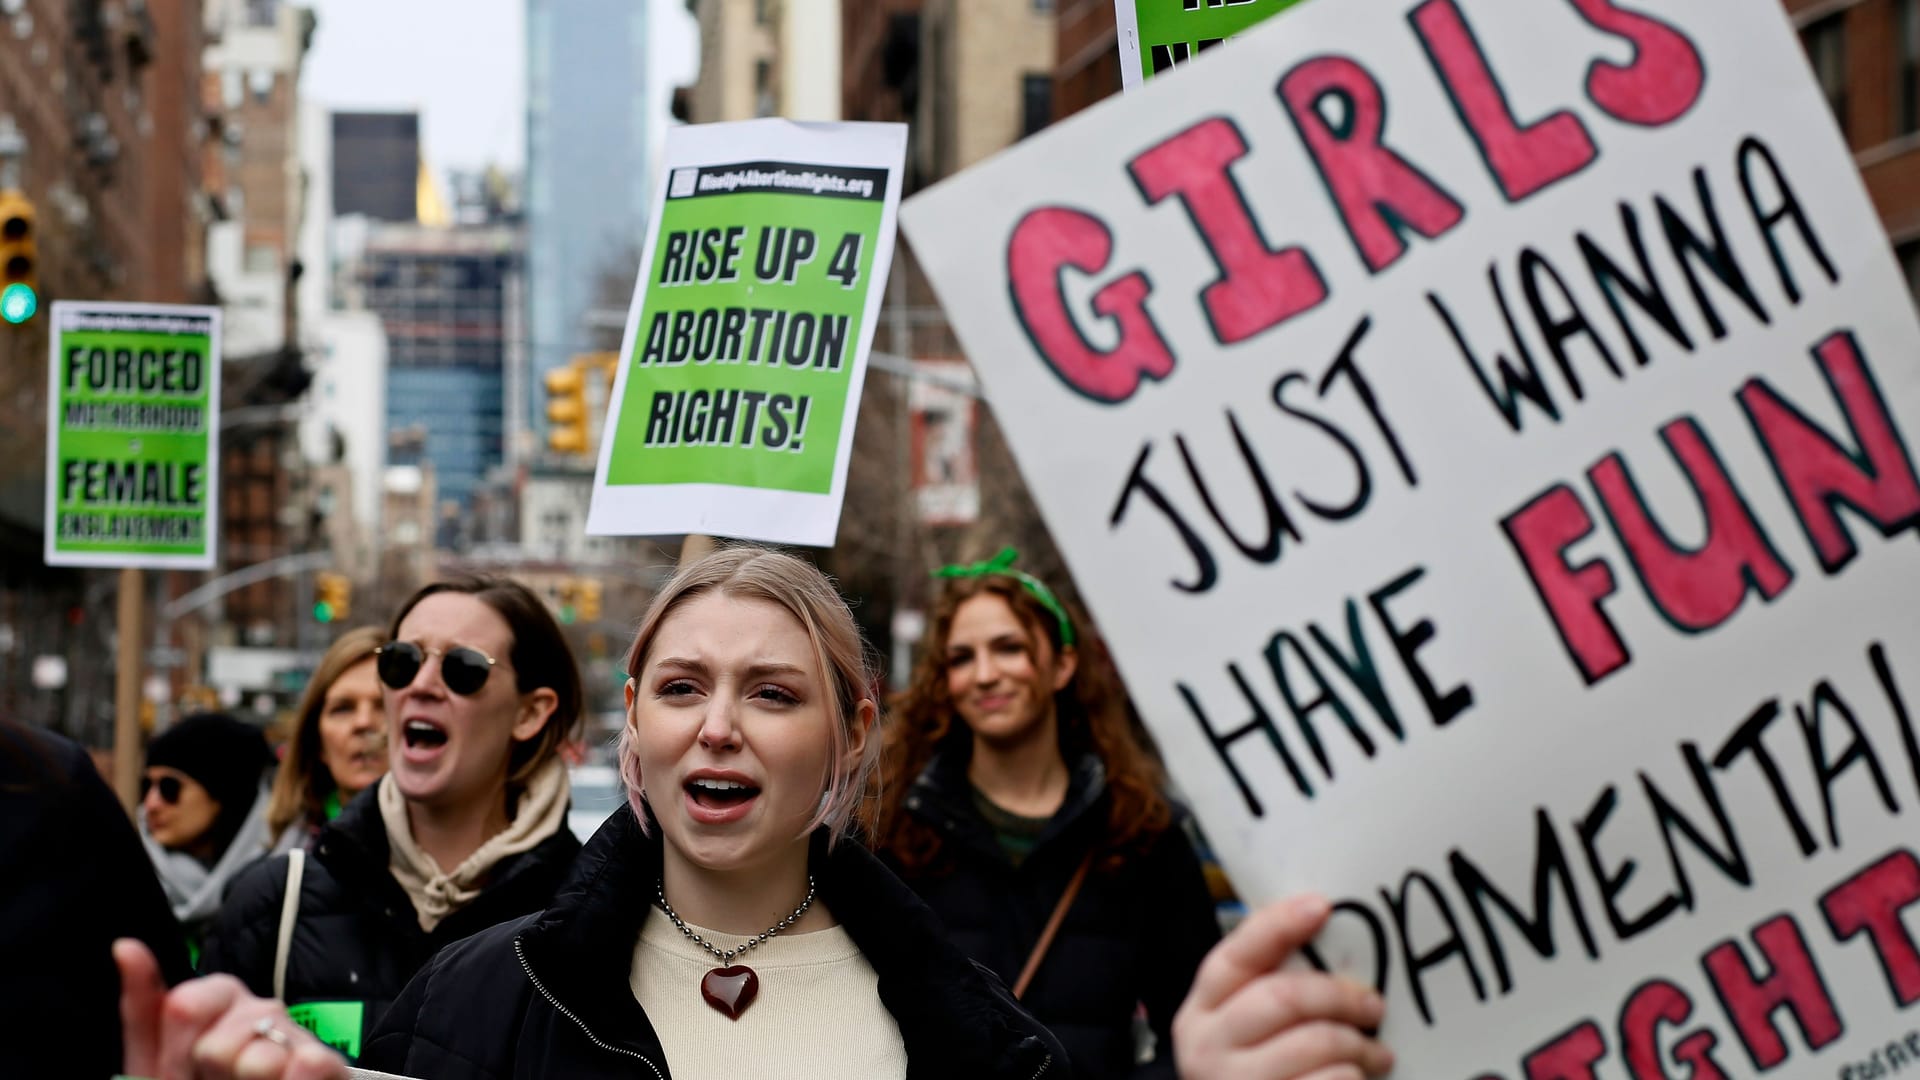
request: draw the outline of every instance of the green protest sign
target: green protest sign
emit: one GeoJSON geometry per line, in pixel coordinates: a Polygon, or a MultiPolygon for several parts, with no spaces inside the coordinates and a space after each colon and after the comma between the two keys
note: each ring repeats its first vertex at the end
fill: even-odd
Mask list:
{"type": "Polygon", "coordinates": [[[62,301],[53,305],[50,347],[45,562],[50,565],[210,569],[216,559],[220,312],[216,308],[62,301]]]}
{"type": "Polygon", "coordinates": [[[323,1043],[345,1055],[350,1060],[357,1060],[361,1053],[365,1011],[365,1001],[322,1001],[288,1005],[288,1016],[296,1023],[310,1031],[323,1043]]]}
{"type": "Polygon", "coordinates": [[[1295,5],[1301,0],[1115,0],[1124,89],[1131,90],[1170,68],[1194,59],[1202,52],[1242,32],[1274,14],[1295,5]]]}
{"type": "Polygon", "coordinates": [[[662,196],[654,216],[606,424],[588,529],[595,534],[659,535],[698,532],[790,543],[832,544],[866,355],[891,254],[905,132],[896,125],[798,125],[776,120],[677,129],[670,137],[662,196]]]}

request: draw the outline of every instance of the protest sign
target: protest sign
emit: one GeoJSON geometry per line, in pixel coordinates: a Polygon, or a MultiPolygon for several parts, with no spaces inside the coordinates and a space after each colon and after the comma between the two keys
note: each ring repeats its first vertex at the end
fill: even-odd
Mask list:
{"type": "Polygon", "coordinates": [[[1123,88],[1131,92],[1158,74],[1187,61],[1301,0],[1115,0],[1118,43],[1121,51],[1123,88]]]}
{"type": "Polygon", "coordinates": [[[220,310],[208,307],[60,301],[53,305],[50,335],[45,560],[48,565],[204,569],[213,567],[217,555],[220,310]]]}
{"type": "Polygon", "coordinates": [[[649,229],[599,459],[586,531],[598,535],[708,534],[817,546],[831,546],[836,530],[868,351],[892,252],[905,142],[903,124],[807,124],[767,119],[672,129],[666,143],[663,191],[649,229]]]}
{"type": "Polygon", "coordinates": [[[1920,324],[1853,163],[1775,0],[1614,1],[1346,0],[1301,5],[1208,59],[1088,111],[908,203],[902,219],[1138,705],[1237,886],[1254,900],[1314,889],[1339,902],[1308,959],[1383,985],[1398,1075],[1438,1080],[1757,1075],[1871,1077],[1916,1061],[1920,802],[1920,324]]]}

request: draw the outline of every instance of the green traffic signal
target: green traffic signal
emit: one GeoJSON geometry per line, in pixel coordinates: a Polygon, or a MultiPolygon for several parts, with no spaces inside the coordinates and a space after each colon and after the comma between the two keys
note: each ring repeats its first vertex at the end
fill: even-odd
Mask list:
{"type": "Polygon", "coordinates": [[[570,605],[562,605],[559,610],[559,619],[561,623],[569,625],[573,624],[576,620],[577,614],[574,607],[570,605]]]}
{"type": "Polygon", "coordinates": [[[319,602],[314,605],[313,612],[315,620],[321,623],[328,623],[332,621],[334,616],[332,607],[324,602],[319,602]]]}
{"type": "Polygon", "coordinates": [[[11,324],[17,325],[25,322],[34,316],[38,307],[37,295],[31,286],[21,283],[15,283],[7,286],[0,294],[0,318],[11,324]]]}

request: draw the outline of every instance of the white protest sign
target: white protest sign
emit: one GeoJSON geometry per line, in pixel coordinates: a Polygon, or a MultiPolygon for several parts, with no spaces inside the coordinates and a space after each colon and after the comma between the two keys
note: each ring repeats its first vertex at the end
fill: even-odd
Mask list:
{"type": "Polygon", "coordinates": [[[1873,1059],[1920,1027],[1919,862],[1912,853],[1920,811],[1920,326],[1853,164],[1776,0],[1339,0],[1288,10],[1211,57],[1083,114],[907,204],[903,221],[1139,705],[1235,881],[1253,900],[1313,889],[1339,901],[1314,957],[1385,987],[1399,1076],[1438,1080],[1871,1075],[1873,1059]]]}
{"type": "Polygon", "coordinates": [[[594,535],[709,534],[828,547],[835,537],[867,357],[893,251],[907,129],[899,124],[817,124],[765,119],[738,123],[679,127],[668,132],[660,197],[651,221],[604,431],[587,526],[594,535]]]}
{"type": "Polygon", "coordinates": [[[96,301],[58,301],[52,305],[49,344],[44,560],[48,566],[133,567],[209,570],[217,561],[219,516],[220,308],[96,301]]]}

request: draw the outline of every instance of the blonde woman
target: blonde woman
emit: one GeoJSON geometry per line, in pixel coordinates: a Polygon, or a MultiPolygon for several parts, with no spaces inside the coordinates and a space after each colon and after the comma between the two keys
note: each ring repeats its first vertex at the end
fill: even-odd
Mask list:
{"type": "Polygon", "coordinates": [[[324,654],[315,669],[298,708],[296,727],[277,770],[267,811],[267,823],[275,854],[300,846],[310,851],[323,826],[339,817],[343,807],[387,772],[386,725],[375,657],[386,636],[379,628],[366,627],[347,631],[324,654]]]}
{"type": "Polygon", "coordinates": [[[364,1060],[373,1068],[440,1080],[516,1076],[726,1078],[1045,1078],[1070,1075],[1058,1044],[992,977],[952,948],[929,910],[858,842],[854,812],[878,750],[868,654],[844,602],[821,572],[800,559],[750,546],[719,551],[679,571],[651,604],[628,656],[627,715],[619,759],[631,798],[589,842],[569,883],[545,912],[479,934],[435,958],[396,1003],[364,1060]]]}

